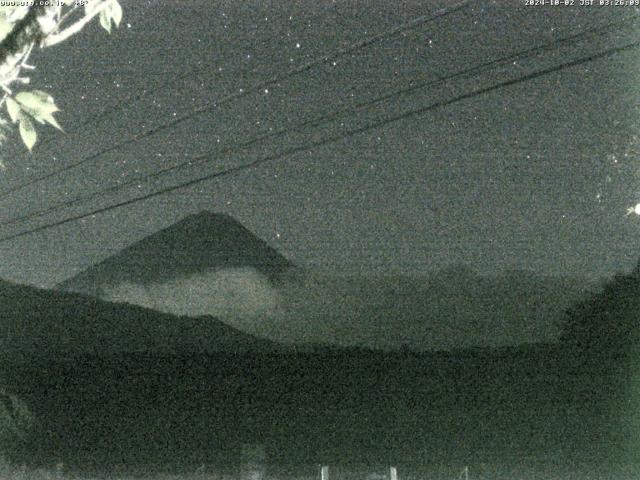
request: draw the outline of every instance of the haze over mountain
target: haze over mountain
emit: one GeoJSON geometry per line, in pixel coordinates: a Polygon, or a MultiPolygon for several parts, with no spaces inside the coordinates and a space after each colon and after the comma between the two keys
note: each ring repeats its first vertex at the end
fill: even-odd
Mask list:
{"type": "Polygon", "coordinates": [[[281,291],[279,310],[249,331],[258,335],[284,341],[328,342],[342,345],[360,345],[381,348],[398,348],[405,346],[421,350],[444,350],[481,346],[494,347],[527,343],[545,343],[557,341],[567,308],[590,292],[593,286],[580,278],[546,276],[524,271],[513,271],[494,276],[479,275],[467,266],[455,265],[441,271],[419,277],[399,276],[362,277],[329,275],[310,271],[301,283],[291,284],[281,291]]]}
{"type": "Polygon", "coordinates": [[[226,319],[259,319],[276,308],[277,294],[274,286],[282,282],[293,269],[289,261],[230,216],[203,211],[190,216],[137,242],[58,285],[61,290],[85,293],[110,301],[130,303],[177,315],[196,316],[209,315],[226,319]]]}
{"type": "Polygon", "coordinates": [[[198,214],[185,217],[180,221],[133,244],[114,255],[59,284],[58,289],[101,295],[103,289],[116,287],[124,283],[146,286],[181,279],[195,275],[228,269],[252,269],[271,280],[275,280],[293,265],[265,242],[254,235],[233,218],[225,214],[203,211],[198,214]]]}
{"type": "Polygon", "coordinates": [[[59,288],[89,293],[110,301],[126,302],[174,314],[191,316],[212,315],[248,333],[287,343],[324,343],[396,349],[405,346],[422,350],[437,350],[478,346],[498,346],[539,342],[552,342],[557,339],[565,310],[586,294],[591,284],[580,278],[543,276],[532,272],[516,270],[493,276],[481,276],[467,265],[452,265],[438,272],[419,276],[385,275],[344,276],[297,267],[229,216],[203,212],[189,217],[140,241],[61,284],[59,288]]]}
{"type": "Polygon", "coordinates": [[[133,352],[192,354],[196,353],[262,351],[278,348],[274,343],[241,332],[212,317],[189,318],[176,316],[147,309],[134,305],[110,303],[96,298],[73,293],[46,290],[0,281],[0,355],[12,358],[24,356],[82,354],[106,355],[133,352]]]}

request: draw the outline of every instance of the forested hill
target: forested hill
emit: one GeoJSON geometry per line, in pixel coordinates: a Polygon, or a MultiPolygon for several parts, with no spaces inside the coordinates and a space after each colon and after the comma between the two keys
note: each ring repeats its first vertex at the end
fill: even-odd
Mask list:
{"type": "Polygon", "coordinates": [[[0,281],[0,348],[3,357],[14,357],[49,356],[53,358],[74,354],[89,354],[105,356],[134,352],[143,352],[169,354],[192,354],[221,351],[238,352],[279,348],[276,343],[243,333],[212,317],[189,318],[176,316],[124,303],[112,303],[78,294],[47,290],[0,281]]]}

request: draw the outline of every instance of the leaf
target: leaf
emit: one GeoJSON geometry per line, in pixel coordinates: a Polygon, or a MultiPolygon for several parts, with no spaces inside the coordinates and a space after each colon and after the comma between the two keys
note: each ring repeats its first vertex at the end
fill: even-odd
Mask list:
{"type": "Polygon", "coordinates": [[[111,18],[107,8],[100,12],[99,17],[100,23],[103,28],[109,33],[111,33],[111,18]]]}
{"type": "Polygon", "coordinates": [[[47,92],[40,90],[32,90],[29,92],[25,92],[23,93],[28,93],[36,97],[42,102],[51,103],[53,104],[54,101],[52,95],[51,95],[47,92]]]}
{"type": "Polygon", "coordinates": [[[4,15],[0,15],[0,40],[4,39],[9,32],[13,29],[13,23],[9,22],[8,20],[4,15]]]}
{"type": "Polygon", "coordinates": [[[17,122],[20,116],[21,108],[19,104],[14,100],[10,97],[7,97],[6,101],[7,109],[9,115],[13,123],[17,122]]]}
{"type": "Polygon", "coordinates": [[[39,90],[34,90],[29,92],[21,92],[16,95],[16,99],[21,103],[17,106],[23,111],[31,116],[40,123],[47,123],[60,130],[62,129],[52,114],[60,110],[55,104],[53,97],[46,92],[39,90]]]}
{"type": "Polygon", "coordinates": [[[21,137],[27,148],[31,151],[37,139],[37,134],[34,126],[30,119],[23,113],[20,117],[19,129],[21,137]]]}
{"type": "Polygon", "coordinates": [[[122,20],[123,12],[121,6],[117,0],[111,0],[110,5],[107,9],[110,13],[110,16],[116,26],[118,28],[122,20]]]}
{"type": "Polygon", "coordinates": [[[21,92],[16,95],[16,99],[20,104],[21,109],[40,123],[46,122],[59,129],[61,128],[55,119],[52,114],[60,110],[54,103],[53,97],[44,91],[36,90],[28,92],[21,92]]]}
{"type": "MultiPolygon", "coordinates": [[[[122,19],[123,13],[122,8],[117,0],[104,0],[107,6],[100,12],[99,19],[101,26],[109,33],[111,33],[111,28],[112,22],[118,27],[122,19]]],[[[95,3],[91,10],[92,13],[102,3],[95,3]]]]}
{"type": "Polygon", "coordinates": [[[43,120],[59,130],[63,131],[62,127],[61,127],[51,113],[49,113],[42,116],[42,120],[43,120]]]}
{"type": "Polygon", "coordinates": [[[95,10],[101,6],[103,2],[102,1],[94,0],[88,0],[85,4],[85,14],[86,16],[90,16],[95,10]]]}
{"type": "Polygon", "coordinates": [[[21,3],[16,2],[15,5],[9,7],[5,7],[9,10],[5,10],[5,14],[9,22],[14,23],[23,18],[28,12],[30,8],[29,2],[19,2],[21,3]]]}
{"type": "Polygon", "coordinates": [[[7,4],[0,6],[0,14],[4,16],[6,19],[12,23],[14,19],[12,17],[17,14],[16,13],[18,9],[18,5],[5,5],[7,4]]]}
{"type": "Polygon", "coordinates": [[[26,111],[32,112],[36,115],[44,113],[52,113],[60,110],[55,104],[52,96],[44,91],[36,90],[26,92],[21,92],[16,95],[16,100],[25,107],[26,111]]]}

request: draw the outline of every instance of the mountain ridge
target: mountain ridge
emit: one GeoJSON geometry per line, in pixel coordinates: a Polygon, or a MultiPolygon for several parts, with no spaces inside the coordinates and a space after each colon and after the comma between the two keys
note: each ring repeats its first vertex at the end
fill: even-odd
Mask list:
{"type": "Polygon", "coordinates": [[[199,316],[210,314],[248,333],[279,342],[299,344],[314,343],[392,349],[407,347],[422,350],[445,350],[469,347],[499,347],[511,344],[554,342],[557,338],[565,310],[583,297],[592,286],[583,279],[548,275],[513,269],[495,275],[482,275],[468,264],[453,264],[425,275],[375,275],[337,276],[294,265],[228,215],[204,211],[188,217],[139,241],[61,285],[64,290],[78,290],[111,301],[132,303],[176,315],[199,316]],[[206,243],[212,231],[214,241],[206,243]]]}
{"type": "Polygon", "coordinates": [[[180,353],[188,354],[226,351],[231,352],[262,351],[276,350],[283,347],[275,342],[244,333],[212,317],[202,317],[196,318],[172,315],[125,303],[114,303],[77,293],[43,289],[0,280],[0,348],[5,356],[88,354],[102,355],[140,352],[173,354],[180,353]]]}
{"type": "Polygon", "coordinates": [[[450,350],[471,347],[501,348],[509,345],[556,342],[566,309],[589,294],[597,286],[578,277],[549,276],[530,272],[508,272],[492,275],[482,275],[466,267],[459,272],[454,266],[425,275],[360,276],[334,276],[324,273],[306,272],[304,283],[282,290],[282,314],[267,318],[250,331],[257,335],[280,341],[294,341],[298,339],[344,346],[357,345],[372,348],[397,349],[405,346],[417,350],[450,350]]]}
{"type": "Polygon", "coordinates": [[[189,215],[174,223],[143,238],[55,286],[57,289],[81,292],[99,296],[103,287],[126,283],[148,285],[188,277],[195,274],[232,268],[252,268],[272,281],[277,281],[281,275],[292,267],[292,263],[232,217],[223,213],[215,213],[205,210],[195,214],[189,215]]]}

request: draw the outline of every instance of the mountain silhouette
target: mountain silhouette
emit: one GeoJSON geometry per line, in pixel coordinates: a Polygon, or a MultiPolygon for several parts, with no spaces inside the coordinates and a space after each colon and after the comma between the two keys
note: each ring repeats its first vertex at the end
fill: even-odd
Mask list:
{"type": "Polygon", "coordinates": [[[0,349],[4,357],[55,356],[73,354],[107,355],[131,352],[188,354],[195,353],[265,351],[279,348],[276,343],[245,334],[212,317],[180,317],[124,303],[112,303],[80,294],[41,289],[0,280],[0,349]]]}
{"type": "Polygon", "coordinates": [[[400,275],[362,275],[346,276],[295,266],[228,215],[201,212],[147,237],[61,284],[59,288],[86,293],[110,301],[129,303],[174,315],[193,317],[211,315],[247,333],[285,343],[315,343],[347,346],[360,345],[376,348],[398,348],[405,346],[420,350],[445,350],[476,346],[494,347],[528,343],[546,343],[557,341],[564,311],[588,293],[589,285],[583,279],[545,276],[532,272],[513,270],[498,275],[481,275],[468,265],[454,264],[432,273],[414,276],[400,275]]]}
{"type": "Polygon", "coordinates": [[[565,345],[576,347],[601,361],[608,357],[614,357],[619,354],[632,354],[631,358],[637,361],[640,342],[640,324],[639,320],[640,304],[640,261],[635,268],[627,274],[617,274],[602,286],[601,290],[573,305],[567,310],[562,331],[561,339],[565,345]]]}
{"type": "Polygon", "coordinates": [[[277,281],[279,277],[293,265],[284,257],[230,216],[223,214],[205,211],[190,216],[133,244],[114,255],[59,284],[56,288],[100,296],[105,288],[126,284],[146,286],[190,277],[195,275],[235,268],[252,268],[272,281],[277,281]]]}
{"type": "Polygon", "coordinates": [[[416,276],[389,275],[373,276],[341,276],[323,272],[308,271],[303,283],[291,284],[281,290],[281,315],[274,315],[254,324],[248,332],[282,342],[314,342],[341,345],[359,345],[376,348],[398,348],[405,346],[419,350],[449,350],[475,346],[498,347],[531,343],[548,343],[557,341],[565,310],[588,295],[593,286],[583,278],[549,276],[523,271],[510,271],[503,274],[483,275],[466,266],[453,265],[433,273],[416,276]]]}

